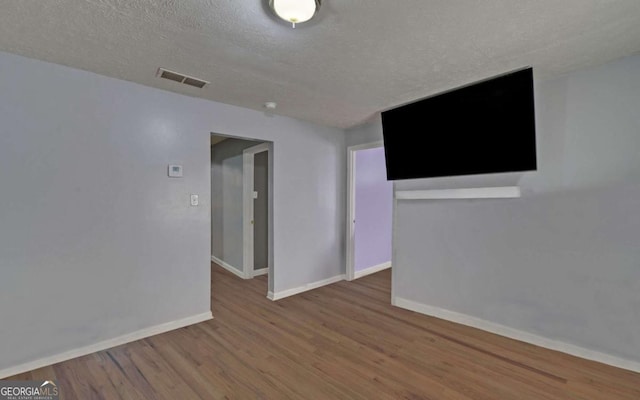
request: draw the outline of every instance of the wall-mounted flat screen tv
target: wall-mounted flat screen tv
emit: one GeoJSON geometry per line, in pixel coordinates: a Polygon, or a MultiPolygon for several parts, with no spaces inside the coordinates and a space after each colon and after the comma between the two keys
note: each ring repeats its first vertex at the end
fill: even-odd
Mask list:
{"type": "Polygon", "coordinates": [[[381,113],[388,180],[394,180],[465,175],[512,172],[537,170],[533,72],[528,68],[447,92],[381,113]]]}

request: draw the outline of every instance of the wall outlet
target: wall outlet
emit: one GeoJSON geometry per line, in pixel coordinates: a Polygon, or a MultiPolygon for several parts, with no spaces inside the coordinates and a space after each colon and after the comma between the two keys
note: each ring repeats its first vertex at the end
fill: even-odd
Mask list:
{"type": "Polygon", "coordinates": [[[199,204],[199,196],[196,194],[191,194],[190,198],[191,206],[198,206],[199,204]]]}

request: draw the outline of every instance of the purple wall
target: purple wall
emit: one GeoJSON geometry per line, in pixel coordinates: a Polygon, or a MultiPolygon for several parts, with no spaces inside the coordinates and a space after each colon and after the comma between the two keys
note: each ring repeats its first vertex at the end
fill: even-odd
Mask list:
{"type": "Polygon", "coordinates": [[[378,148],[356,151],[355,157],[355,270],[359,271],[380,264],[391,261],[392,221],[393,199],[393,184],[386,179],[384,148],[378,148]]]}

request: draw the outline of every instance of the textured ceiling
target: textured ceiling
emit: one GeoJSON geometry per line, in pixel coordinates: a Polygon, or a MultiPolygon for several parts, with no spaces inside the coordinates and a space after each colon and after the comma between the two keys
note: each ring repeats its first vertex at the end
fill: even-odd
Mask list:
{"type": "Polygon", "coordinates": [[[318,19],[295,30],[274,20],[264,9],[265,0],[1,0],[0,5],[0,50],[61,64],[168,90],[260,110],[264,101],[277,101],[276,113],[336,127],[349,127],[367,120],[378,111],[443,90],[523,66],[533,65],[538,78],[546,78],[585,66],[601,63],[640,51],[640,0],[325,0],[318,19]],[[210,85],[201,90],[158,78],[154,75],[159,66],[211,81],[210,85]]]}

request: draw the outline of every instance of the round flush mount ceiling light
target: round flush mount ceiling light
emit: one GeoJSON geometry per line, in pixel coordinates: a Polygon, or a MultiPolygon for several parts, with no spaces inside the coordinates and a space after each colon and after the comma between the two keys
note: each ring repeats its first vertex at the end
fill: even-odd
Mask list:
{"type": "Polygon", "coordinates": [[[321,4],[321,0],[269,0],[269,5],[274,14],[283,20],[291,23],[293,28],[295,28],[296,24],[303,23],[312,19],[317,13],[321,4]]]}

